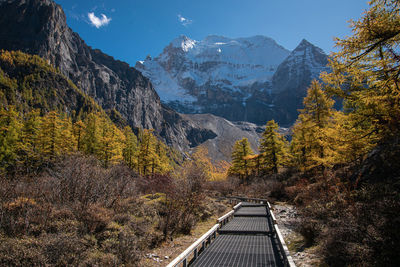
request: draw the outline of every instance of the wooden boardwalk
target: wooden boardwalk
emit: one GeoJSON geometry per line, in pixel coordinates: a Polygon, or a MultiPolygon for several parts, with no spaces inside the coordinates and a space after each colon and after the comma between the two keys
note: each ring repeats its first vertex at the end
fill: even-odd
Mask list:
{"type": "Polygon", "coordinates": [[[219,219],[217,224],[208,232],[172,262],[167,267],[180,266],[211,267],[235,267],[288,266],[292,267],[295,266],[289,255],[288,259],[288,252],[278,228],[275,223],[275,219],[270,209],[269,204],[257,203],[247,201],[243,201],[234,207],[234,210],[228,213],[219,219]]]}

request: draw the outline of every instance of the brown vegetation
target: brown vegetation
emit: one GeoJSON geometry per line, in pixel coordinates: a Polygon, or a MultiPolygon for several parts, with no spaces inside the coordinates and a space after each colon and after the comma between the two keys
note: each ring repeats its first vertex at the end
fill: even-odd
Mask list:
{"type": "Polygon", "coordinates": [[[204,207],[201,183],[202,176],[194,169],[187,175],[178,180],[168,176],[156,175],[149,177],[140,177],[125,165],[114,165],[106,169],[96,158],[79,155],[72,155],[58,160],[56,164],[34,178],[28,176],[9,178],[1,177],[0,202],[0,266],[63,266],[67,265],[82,266],[137,266],[142,252],[177,234],[188,234],[199,220],[206,220],[213,212],[204,207]]]}

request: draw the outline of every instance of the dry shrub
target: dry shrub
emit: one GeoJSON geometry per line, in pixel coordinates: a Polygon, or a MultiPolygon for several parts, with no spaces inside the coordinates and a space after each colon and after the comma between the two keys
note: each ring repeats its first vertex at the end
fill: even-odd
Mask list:
{"type": "Polygon", "coordinates": [[[171,238],[176,234],[180,233],[185,234],[190,234],[192,229],[201,218],[204,204],[204,186],[207,176],[203,168],[202,168],[196,164],[189,164],[175,174],[176,178],[166,185],[163,190],[165,198],[159,203],[161,204],[158,212],[160,219],[158,227],[163,233],[164,239],[171,238]]]}
{"type": "Polygon", "coordinates": [[[72,155],[50,165],[46,171],[35,177],[22,177],[12,180],[0,177],[5,186],[0,188],[0,266],[136,266],[141,251],[158,245],[161,241],[180,233],[188,234],[199,220],[209,218],[212,212],[204,204],[205,196],[204,191],[205,173],[195,164],[186,168],[175,178],[164,175],[155,175],[148,177],[139,177],[130,169],[122,165],[116,165],[105,169],[95,158],[78,155],[72,155]],[[150,195],[140,197],[140,193],[146,193],[150,195]]]}
{"type": "Polygon", "coordinates": [[[46,262],[46,258],[41,249],[42,245],[40,241],[34,238],[0,238],[0,266],[45,266],[46,262]]]}
{"type": "Polygon", "coordinates": [[[57,234],[50,234],[41,236],[43,244],[43,254],[45,255],[47,263],[54,266],[76,266],[83,261],[84,257],[84,252],[90,247],[94,245],[91,241],[84,238],[80,238],[74,233],[70,234],[66,233],[61,233],[57,234]]]}
{"type": "Polygon", "coordinates": [[[1,189],[0,202],[0,234],[11,238],[3,238],[0,247],[0,266],[76,266],[83,264],[90,266],[97,264],[104,266],[118,266],[125,265],[134,266],[138,260],[138,242],[145,244],[151,242],[152,237],[146,236],[143,232],[148,231],[154,218],[150,216],[139,225],[134,221],[130,219],[140,208],[141,203],[136,201],[138,195],[135,184],[138,176],[128,168],[122,165],[113,166],[107,169],[102,167],[95,158],[73,155],[53,164],[43,173],[34,178],[30,177],[19,177],[13,180],[9,180],[3,177],[4,185],[1,189]],[[114,216],[123,221],[122,214],[126,214],[128,218],[123,227],[113,231],[112,235],[105,234],[113,223],[114,216]]]}
{"type": "Polygon", "coordinates": [[[212,192],[217,192],[219,196],[225,197],[230,196],[234,193],[235,189],[235,184],[231,181],[227,179],[226,180],[212,181],[208,181],[205,185],[205,189],[212,192]]]}
{"type": "Polygon", "coordinates": [[[368,187],[357,192],[353,203],[345,208],[339,213],[328,221],[326,229],[322,234],[323,254],[327,263],[333,266],[345,266],[351,263],[355,266],[397,266],[400,261],[400,234],[399,230],[400,224],[400,199],[391,186],[381,184],[374,187],[368,187]]]}
{"type": "Polygon", "coordinates": [[[314,245],[318,237],[321,233],[321,226],[322,226],[319,222],[319,221],[311,219],[303,219],[300,224],[297,230],[303,237],[305,242],[305,246],[308,247],[314,245]]]}
{"type": "Polygon", "coordinates": [[[83,262],[81,262],[79,266],[85,267],[100,266],[119,266],[122,264],[121,263],[117,256],[113,254],[109,253],[104,253],[97,250],[93,250],[95,251],[88,252],[85,256],[83,262]]]}
{"type": "Polygon", "coordinates": [[[49,216],[49,208],[41,205],[31,198],[19,197],[11,201],[4,203],[1,208],[1,213],[2,215],[0,219],[2,230],[3,228],[4,233],[10,236],[17,236],[31,234],[36,235],[41,232],[41,227],[48,221],[46,220],[49,216]]]}
{"type": "Polygon", "coordinates": [[[140,193],[147,194],[165,193],[171,191],[175,185],[172,177],[168,175],[164,175],[156,174],[144,178],[139,180],[137,183],[138,189],[140,193]]]}
{"type": "Polygon", "coordinates": [[[81,221],[83,229],[84,229],[83,233],[97,233],[102,231],[111,221],[112,211],[108,209],[102,207],[98,204],[90,204],[85,210],[81,211],[77,211],[79,220],[81,221]]]}

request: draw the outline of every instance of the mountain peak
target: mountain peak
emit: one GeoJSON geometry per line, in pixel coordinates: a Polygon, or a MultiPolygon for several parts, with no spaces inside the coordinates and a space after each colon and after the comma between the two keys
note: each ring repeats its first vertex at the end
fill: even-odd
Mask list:
{"type": "Polygon", "coordinates": [[[186,52],[193,48],[197,42],[198,41],[193,40],[188,37],[184,35],[180,35],[180,36],[174,39],[171,43],[172,46],[177,48],[181,48],[184,52],[186,52]]]}
{"type": "Polygon", "coordinates": [[[310,45],[314,45],[308,41],[309,40],[303,39],[302,40],[299,45],[299,46],[304,45],[308,45],[306,46],[310,45]]]}
{"type": "Polygon", "coordinates": [[[297,47],[293,50],[292,55],[293,53],[295,54],[300,51],[312,51],[312,53],[326,54],[325,53],[321,48],[320,48],[311,43],[307,40],[306,39],[302,39],[302,40],[297,47]]]}

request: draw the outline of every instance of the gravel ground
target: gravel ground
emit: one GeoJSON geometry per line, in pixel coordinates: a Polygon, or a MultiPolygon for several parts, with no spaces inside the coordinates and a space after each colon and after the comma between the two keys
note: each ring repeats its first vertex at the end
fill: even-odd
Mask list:
{"type": "Polygon", "coordinates": [[[292,257],[296,265],[297,266],[302,267],[319,266],[321,261],[319,257],[315,253],[316,248],[304,248],[303,244],[304,244],[302,236],[296,231],[296,229],[300,223],[300,219],[297,213],[296,207],[285,203],[276,203],[272,208],[278,224],[280,230],[290,251],[292,257]]]}

